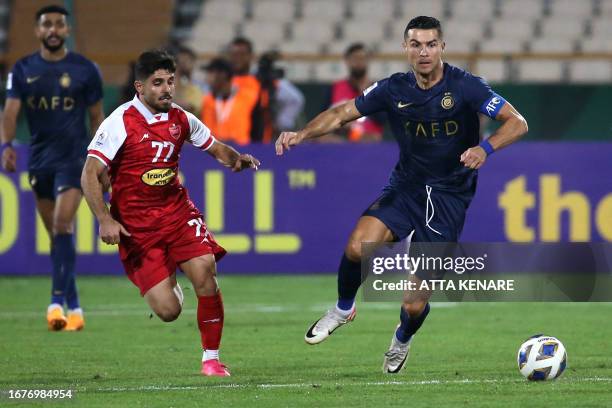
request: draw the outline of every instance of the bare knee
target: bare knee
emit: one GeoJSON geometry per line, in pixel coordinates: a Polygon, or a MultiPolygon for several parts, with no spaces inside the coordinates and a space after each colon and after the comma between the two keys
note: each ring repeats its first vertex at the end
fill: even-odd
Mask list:
{"type": "Polygon", "coordinates": [[[362,249],[362,243],[361,238],[357,237],[351,236],[345,250],[345,254],[350,261],[357,262],[361,261],[362,249]]]}
{"type": "Polygon", "coordinates": [[[422,313],[425,308],[427,304],[427,300],[421,299],[416,300],[404,301],[403,306],[407,313],[412,317],[418,317],[422,313]]]}
{"type": "Polygon", "coordinates": [[[181,307],[178,303],[174,305],[166,305],[158,307],[154,310],[156,314],[162,321],[167,322],[171,322],[177,319],[181,312],[181,307]]]}
{"type": "Polygon", "coordinates": [[[177,319],[181,312],[181,305],[172,288],[172,278],[167,278],[149,290],[144,296],[153,312],[164,322],[170,322],[177,319]]]}
{"type": "Polygon", "coordinates": [[[373,217],[365,216],[360,218],[350,237],[347,245],[345,249],[345,253],[348,259],[354,262],[360,262],[363,253],[362,244],[365,243],[375,243],[388,242],[393,240],[393,234],[384,223],[373,217]]]}
{"type": "Polygon", "coordinates": [[[207,255],[189,260],[186,264],[181,265],[181,267],[188,276],[193,286],[195,292],[197,296],[210,296],[215,295],[218,289],[216,278],[216,263],[214,257],[211,255],[207,255]]]}
{"type": "Polygon", "coordinates": [[[53,222],[52,231],[54,235],[63,234],[69,234],[73,233],[73,224],[72,220],[64,219],[60,218],[56,218],[53,222]]]}

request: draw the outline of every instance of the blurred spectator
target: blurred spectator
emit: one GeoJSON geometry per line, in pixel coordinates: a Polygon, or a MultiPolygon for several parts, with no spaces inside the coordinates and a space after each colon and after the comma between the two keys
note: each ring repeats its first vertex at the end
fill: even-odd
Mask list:
{"type": "Polygon", "coordinates": [[[263,132],[263,142],[268,143],[274,140],[280,132],[295,129],[296,125],[296,121],[304,106],[304,97],[300,90],[284,77],[284,71],[274,65],[280,56],[277,52],[271,51],[263,54],[260,58],[258,66],[257,77],[260,82],[261,86],[260,104],[262,108],[264,129],[263,132]]]}
{"type": "Polygon", "coordinates": [[[244,90],[249,90],[259,95],[260,89],[260,84],[256,77],[251,71],[251,66],[254,60],[254,49],[251,41],[243,37],[236,37],[230,44],[228,48],[228,58],[233,70],[233,84],[240,87],[244,90]]]}
{"type": "MultiPolygon", "coordinates": [[[[345,63],[349,74],[348,78],[336,82],[332,84],[331,93],[331,107],[345,102],[358,96],[368,87],[373,83],[368,77],[367,73],[370,55],[364,44],[360,43],[353,43],[346,50],[344,56],[345,63]]],[[[347,125],[345,137],[352,142],[373,142],[381,140],[384,130],[385,116],[374,115],[376,116],[364,117],[347,125]]]]}
{"type": "Polygon", "coordinates": [[[182,46],[175,51],[176,66],[175,79],[175,95],[174,99],[177,104],[188,111],[197,115],[201,110],[203,94],[201,89],[192,79],[193,72],[197,58],[196,54],[189,48],[182,46]]]}
{"type": "Polygon", "coordinates": [[[232,66],[227,60],[220,58],[215,58],[203,68],[206,72],[206,79],[211,91],[205,95],[202,102],[201,119],[210,129],[214,136],[223,142],[231,142],[242,145],[247,144],[254,140],[260,140],[261,129],[256,128],[252,120],[253,116],[261,116],[260,114],[254,115],[254,111],[258,108],[258,94],[248,87],[235,85],[232,66]]]}
{"type": "Polygon", "coordinates": [[[274,64],[278,58],[278,54],[274,52],[265,53],[260,59],[256,75],[253,74],[252,67],[254,60],[254,48],[252,43],[249,39],[242,37],[237,37],[230,44],[228,48],[228,58],[234,70],[233,84],[241,89],[256,93],[258,102],[251,119],[254,130],[252,135],[251,142],[260,142],[269,143],[274,140],[280,131],[294,129],[296,120],[303,108],[304,98],[301,92],[291,83],[283,77],[283,72],[275,68],[274,64]]]}

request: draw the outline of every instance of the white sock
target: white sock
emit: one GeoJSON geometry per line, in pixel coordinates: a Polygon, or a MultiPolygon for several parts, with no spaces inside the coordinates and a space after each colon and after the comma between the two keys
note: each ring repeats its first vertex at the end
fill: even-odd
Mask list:
{"type": "Polygon", "coordinates": [[[55,303],[53,303],[48,306],[47,313],[48,313],[52,310],[56,308],[59,308],[63,310],[63,306],[59,304],[55,303]]]}
{"type": "Polygon", "coordinates": [[[78,314],[82,316],[83,314],[83,312],[81,308],[77,308],[73,309],[69,309],[68,312],[68,313],[73,314],[78,314]]]}
{"type": "Polygon", "coordinates": [[[215,359],[218,360],[219,358],[219,350],[204,350],[203,355],[202,361],[206,361],[215,359]]]}
{"type": "Polygon", "coordinates": [[[348,310],[346,310],[340,309],[336,304],[335,308],[337,313],[344,318],[348,318],[353,312],[355,308],[355,304],[353,303],[352,307],[348,310]]]}

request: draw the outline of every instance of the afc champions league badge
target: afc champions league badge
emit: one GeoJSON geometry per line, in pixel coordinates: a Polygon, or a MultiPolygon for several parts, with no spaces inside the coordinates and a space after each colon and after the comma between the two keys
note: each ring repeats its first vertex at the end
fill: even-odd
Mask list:
{"type": "Polygon", "coordinates": [[[59,80],[60,85],[62,88],[66,88],[70,87],[71,81],[71,79],[68,73],[63,73],[59,80]]]}
{"type": "Polygon", "coordinates": [[[442,108],[448,110],[454,107],[455,102],[450,92],[446,92],[444,97],[442,98],[441,103],[442,108]]]}
{"type": "Polygon", "coordinates": [[[171,136],[175,139],[179,139],[178,138],[180,135],[181,128],[180,125],[175,125],[177,124],[172,123],[169,128],[169,132],[171,136]]]}

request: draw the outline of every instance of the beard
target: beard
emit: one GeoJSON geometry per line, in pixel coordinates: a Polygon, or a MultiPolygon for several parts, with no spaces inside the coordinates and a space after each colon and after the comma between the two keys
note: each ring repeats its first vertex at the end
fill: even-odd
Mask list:
{"type": "Polygon", "coordinates": [[[49,44],[49,40],[51,37],[43,39],[42,41],[43,45],[47,50],[51,52],[55,52],[63,48],[64,46],[65,40],[58,36],[52,37],[55,38],[59,40],[58,44],[54,45],[49,44]]]}
{"type": "Polygon", "coordinates": [[[163,113],[167,113],[171,109],[173,100],[172,96],[170,96],[170,99],[160,99],[160,97],[150,98],[145,98],[145,100],[149,106],[156,110],[158,112],[163,113]]]}
{"type": "Polygon", "coordinates": [[[367,73],[367,69],[365,68],[352,68],[349,73],[351,78],[359,80],[365,77],[367,73]]]}

